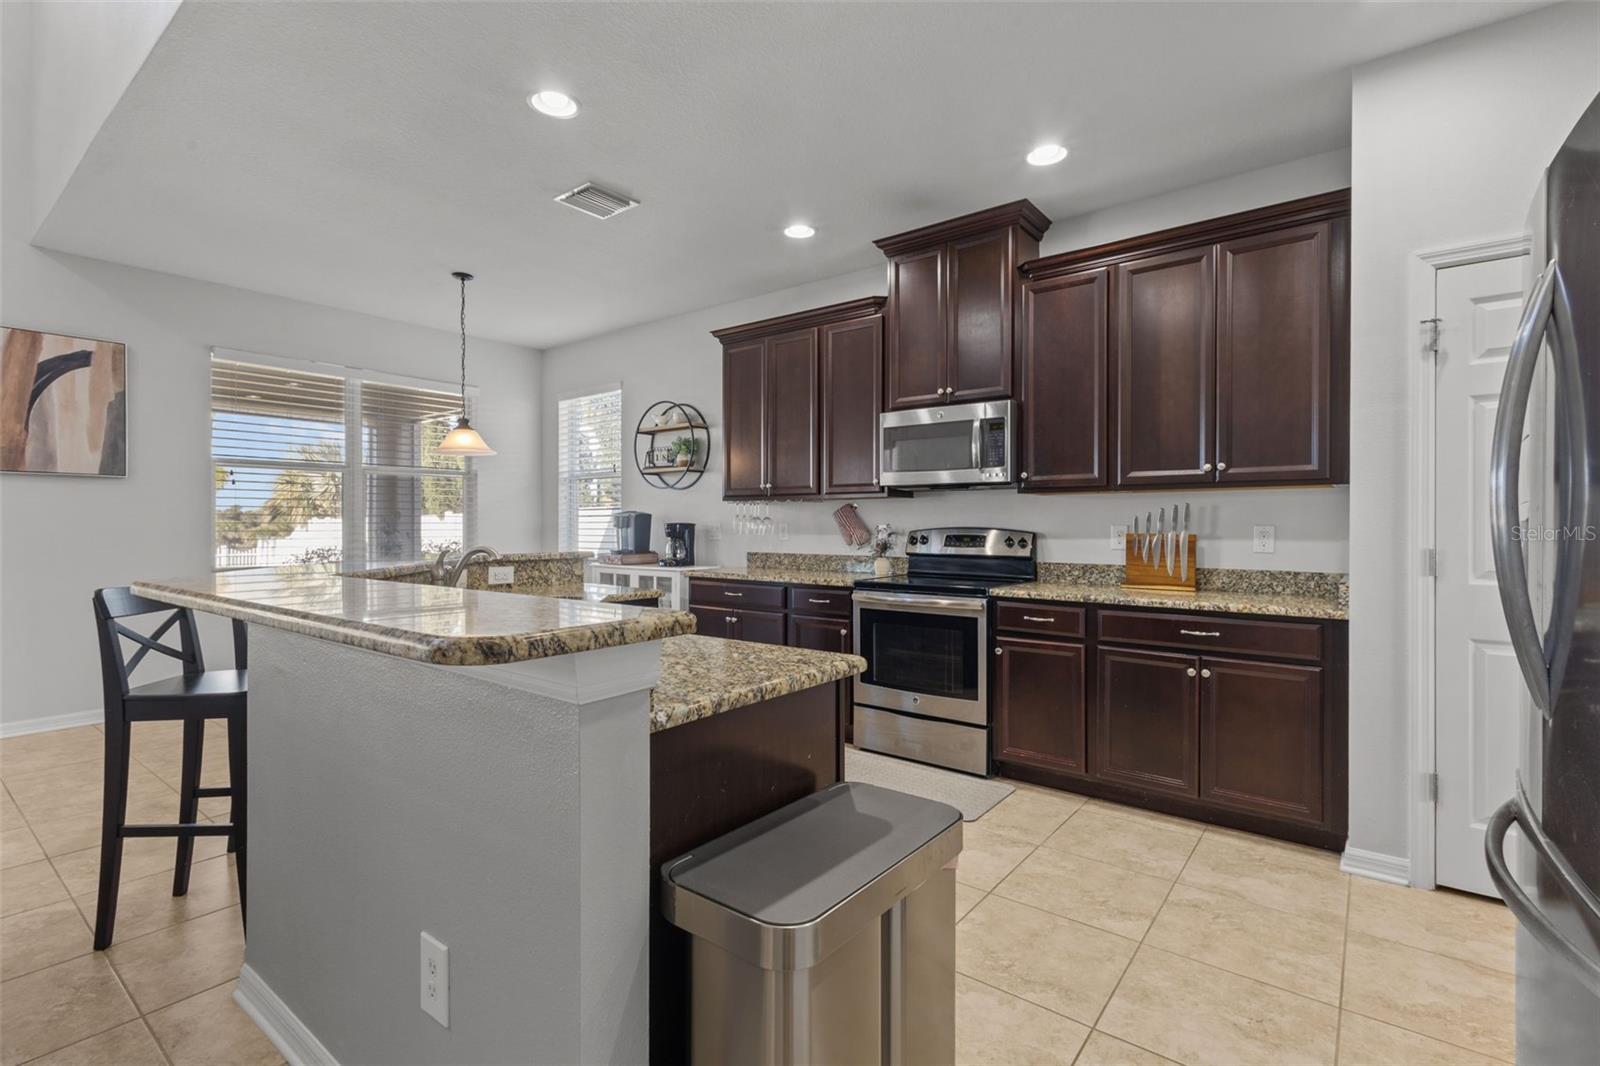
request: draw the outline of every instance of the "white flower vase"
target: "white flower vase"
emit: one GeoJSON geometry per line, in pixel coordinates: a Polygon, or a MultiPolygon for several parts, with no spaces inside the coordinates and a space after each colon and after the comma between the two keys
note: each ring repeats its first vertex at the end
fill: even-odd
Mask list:
{"type": "Polygon", "coordinates": [[[885,577],[890,575],[892,571],[890,559],[886,556],[876,556],[874,559],[874,575],[881,577],[885,577]]]}

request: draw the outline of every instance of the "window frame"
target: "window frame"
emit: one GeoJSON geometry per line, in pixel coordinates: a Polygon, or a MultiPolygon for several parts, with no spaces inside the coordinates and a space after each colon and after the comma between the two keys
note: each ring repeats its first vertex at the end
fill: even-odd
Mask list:
{"type": "MultiPolygon", "coordinates": [[[[559,551],[584,551],[580,544],[567,545],[564,540],[566,532],[566,502],[569,497],[569,482],[581,479],[563,475],[562,452],[565,444],[561,431],[561,406],[570,401],[616,392],[618,401],[618,460],[616,469],[617,489],[617,508],[615,513],[625,509],[624,492],[625,487],[623,442],[625,437],[625,401],[622,381],[613,381],[568,389],[556,396],[553,417],[556,438],[555,471],[556,489],[556,523],[557,547],[559,551]]],[[[604,551],[607,546],[603,541],[597,550],[604,551]]],[[[574,529],[576,533],[577,524],[574,516],[574,529]]]]}
{"type": "MultiPolygon", "coordinates": [[[[344,462],[338,466],[341,478],[341,572],[367,567],[367,475],[374,474],[421,478],[425,476],[461,477],[462,483],[463,517],[463,549],[476,543],[478,520],[476,460],[466,456],[460,473],[444,468],[384,464],[370,465],[364,462],[361,392],[362,382],[448,393],[460,393],[460,384],[316,360],[311,360],[212,346],[208,360],[208,452],[211,460],[206,471],[210,494],[210,554],[213,573],[252,568],[217,566],[217,488],[214,469],[219,465],[273,469],[331,470],[332,464],[292,460],[229,458],[222,464],[211,447],[212,418],[215,412],[210,394],[212,365],[218,360],[342,378],[344,389],[344,462]]],[[[465,388],[467,418],[475,416],[479,389],[470,383],[465,388]]]]}

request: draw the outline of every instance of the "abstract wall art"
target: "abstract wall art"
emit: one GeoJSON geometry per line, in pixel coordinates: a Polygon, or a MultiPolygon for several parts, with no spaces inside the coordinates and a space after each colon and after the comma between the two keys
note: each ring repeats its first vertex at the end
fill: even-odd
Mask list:
{"type": "Polygon", "coordinates": [[[120,343],[0,327],[0,471],[117,477],[126,476],[126,346],[120,343]]]}

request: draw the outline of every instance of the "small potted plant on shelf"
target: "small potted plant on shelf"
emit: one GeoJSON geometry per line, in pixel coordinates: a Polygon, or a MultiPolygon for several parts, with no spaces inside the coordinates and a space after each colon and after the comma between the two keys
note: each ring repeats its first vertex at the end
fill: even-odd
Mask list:
{"type": "Polygon", "coordinates": [[[692,465],[696,450],[697,442],[693,437],[683,436],[674,439],[670,446],[674,465],[680,468],[687,468],[692,465]]]}
{"type": "Polygon", "coordinates": [[[891,563],[887,556],[889,551],[893,548],[898,534],[886,523],[880,523],[873,528],[871,539],[863,546],[874,556],[874,571],[877,576],[888,576],[891,572],[891,563]]]}

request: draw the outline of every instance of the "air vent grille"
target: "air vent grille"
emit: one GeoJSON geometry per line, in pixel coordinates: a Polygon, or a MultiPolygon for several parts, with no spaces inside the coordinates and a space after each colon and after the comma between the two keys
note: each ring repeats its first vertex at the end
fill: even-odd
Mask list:
{"type": "Polygon", "coordinates": [[[606,219],[638,205],[637,201],[601,188],[591,183],[586,183],[555,198],[559,202],[598,219],[606,219]]]}

